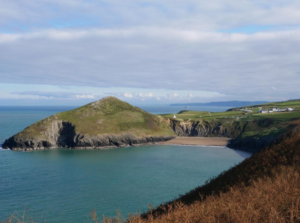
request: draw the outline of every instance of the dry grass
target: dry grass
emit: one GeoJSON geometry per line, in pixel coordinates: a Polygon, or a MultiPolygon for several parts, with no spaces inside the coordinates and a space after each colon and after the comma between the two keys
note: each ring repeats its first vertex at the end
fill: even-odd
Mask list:
{"type": "MultiPolygon", "coordinates": [[[[187,222],[185,223],[200,222],[206,223],[215,222],[281,222],[300,222],[300,182],[299,171],[291,167],[285,167],[280,169],[280,173],[275,175],[274,178],[261,178],[257,181],[253,182],[253,185],[249,187],[237,187],[231,188],[229,192],[220,194],[219,196],[210,196],[203,202],[197,201],[191,205],[186,205],[179,202],[174,206],[170,206],[168,211],[166,213],[156,217],[150,214],[147,219],[142,219],[138,216],[133,217],[128,221],[132,223],[156,222],[160,223],[169,222],[187,222]]],[[[105,218],[105,222],[113,222],[113,221],[105,218]]]]}
{"type": "Polygon", "coordinates": [[[42,218],[44,217],[36,218],[32,217],[30,213],[30,210],[26,207],[25,207],[23,212],[21,213],[20,213],[16,211],[8,217],[5,221],[1,221],[1,223],[40,223],[45,222],[47,221],[42,218]]]}
{"type": "MultiPolygon", "coordinates": [[[[268,222],[272,223],[281,222],[289,222],[293,223],[300,222],[300,179],[298,167],[285,167],[283,166],[274,171],[274,177],[261,178],[253,182],[251,186],[247,187],[232,187],[229,192],[223,193],[219,195],[214,195],[207,197],[205,201],[197,201],[190,205],[186,205],[177,201],[175,205],[169,205],[169,209],[165,209],[165,213],[156,216],[150,212],[145,220],[139,216],[129,216],[128,223],[150,223],[154,222],[159,223],[173,222],[184,223],[192,223],[196,222],[211,223],[220,222],[224,223],[239,222],[268,222]]],[[[120,223],[125,221],[120,218],[116,217],[114,219],[110,218],[104,218],[104,223],[120,223]]]]}
{"type": "MultiPolygon", "coordinates": [[[[140,216],[128,216],[128,223],[149,223],[156,222],[160,223],[169,222],[179,223],[184,222],[188,223],[197,222],[201,222],[205,223],[214,222],[230,223],[237,222],[289,222],[293,223],[300,222],[300,134],[298,133],[269,148],[261,152],[256,154],[239,165],[223,173],[218,177],[213,179],[205,185],[195,189],[176,200],[158,208],[140,216]]],[[[118,217],[113,218],[104,218],[104,223],[120,223],[125,221],[118,217]]]]}

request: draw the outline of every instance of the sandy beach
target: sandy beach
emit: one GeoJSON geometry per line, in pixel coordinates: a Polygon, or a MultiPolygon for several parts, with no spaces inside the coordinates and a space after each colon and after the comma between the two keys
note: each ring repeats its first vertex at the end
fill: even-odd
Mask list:
{"type": "Polygon", "coordinates": [[[177,138],[164,142],[163,142],[159,144],[170,145],[195,145],[212,146],[225,146],[227,145],[230,138],[216,137],[175,137],[177,138]]]}

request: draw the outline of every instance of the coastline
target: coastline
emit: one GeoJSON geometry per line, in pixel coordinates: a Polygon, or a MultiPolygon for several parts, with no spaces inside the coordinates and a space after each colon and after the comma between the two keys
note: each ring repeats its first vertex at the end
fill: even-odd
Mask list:
{"type": "Polygon", "coordinates": [[[224,146],[224,147],[228,145],[229,140],[231,140],[231,138],[219,137],[177,137],[168,141],[158,143],[158,144],[165,145],[189,145],[208,146],[224,146]]]}

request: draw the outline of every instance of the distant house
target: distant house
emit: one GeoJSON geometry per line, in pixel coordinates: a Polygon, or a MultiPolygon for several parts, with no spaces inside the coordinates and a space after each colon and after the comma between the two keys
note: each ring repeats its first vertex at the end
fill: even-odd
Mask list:
{"type": "Polygon", "coordinates": [[[259,113],[269,113],[269,111],[267,110],[259,110],[259,113]]]}
{"type": "Polygon", "coordinates": [[[276,107],[275,107],[271,109],[273,110],[272,111],[276,112],[280,109],[276,107]]]}
{"type": "Polygon", "coordinates": [[[252,112],[252,110],[246,109],[242,109],[242,111],[248,112],[252,112]]]}
{"type": "Polygon", "coordinates": [[[287,108],[288,111],[293,111],[295,109],[291,108],[287,108]]]}
{"type": "Polygon", "coordinates": [[[174,115],[173,118],[176,118],[176,115],[174,115]]]}
{"type": "Polygon", "coordinates": [[[284,109],[280,108],[279,107],[278,112],[282,112],[289,111],[287,109],[283,108],[284,109]]]}

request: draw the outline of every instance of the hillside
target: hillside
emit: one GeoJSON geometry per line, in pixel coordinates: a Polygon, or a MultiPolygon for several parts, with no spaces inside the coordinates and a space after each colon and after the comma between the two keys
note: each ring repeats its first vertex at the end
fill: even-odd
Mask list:
{"type": "Polygon", "coordinates": [[[32,150],[48,148],[68,147],[75,148],[92,148],[115,147],[135,145],[167,140],[175,136],[175,134],[169,126],[168,120],[159,116],[155,116],[114,97],[107,97],[97,101],[86,105],[73,110],[59,113],[37,122],[5,141],[2,147],[5,148],[25,150],[32,150]]]}
{"type": "Polygon", "coordinates": [[[249,106],[240,107],[238,106],[234,106],[236,107],[229,110],[229,111],[241,109],[251,109],[255,111],[258,111],[259,107],[263,109],[264,110],[270,109],[274,107],[280,108],[284,108],[291,107],[298,110],[300,109],[300,100],[298,99],[294,99],[296,100],[292,100],[277,102],[263,103],[259,103],[255,105],[249,106]]]}
{"type": "MultiPolygon", "coordinates": [[[[258,113],[258,107],[263,106],[261,105],[237,109],[233,109],[229,111],[224,112],[192,111],[184,110],[176,114],[168,114],[160,115],[166,118],[169,118],[174,132],[179,136],[224,137],[232,138],[228,145],[231,148],[236,148],[256,152],[273,142],[281,135],[300,124],[300,102],[289,101],[287,102],[274,103],[274,105],[286,108],[288,105],[294,109],[293,111],[265,113],[258,113]]],[[[274,108],[266,103],[263,107],[274,108]]]]}
{"type": "MultiPolygon", "coordinates": [[[[197,222],[209,223],[218,222],[226,223],[233,222],[300,222],[300,127],[297,127],[292,130],[287,132],[281,139],[271,146],[245,160],[241,163],[207,182],[206,184],[191,191],[175,200],[162,205],[142,215],[129,215],[127,223],[138,223],[156,222],[160,223],[173,222],[186,222],[190,223],[197,222]]],[[[113,219],[104,219],[105,223],[114,222],[124,222],[120,216],[113,219]]]]}
{"type": "Polygon", "coordinates": [[[198,103],[182,103],[172,104],[169,106],[211,106],[230,107],[247,106],[261,104],[267,103],[267,101],[221,101],[219,102],[198,103]]]}

